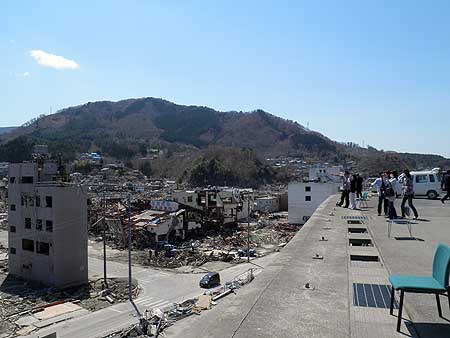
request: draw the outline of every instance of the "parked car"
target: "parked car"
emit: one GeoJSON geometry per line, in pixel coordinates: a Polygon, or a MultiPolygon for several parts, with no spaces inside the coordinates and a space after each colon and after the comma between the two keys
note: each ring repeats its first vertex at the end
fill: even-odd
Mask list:
{"type": "MultiPolygon", "coordinates": [[[[417,196],[426,196],[430,199],[437,199],[442,192],[441,189],[441,183],[442,177],[439,169],[435,169],[431,170],[411,172],[413,183],[414,194],[417,196]]],[[[399,179],[400,183],[403,183],[404,174],[400,174],[399,179]]]]}
{"type": "Polygon", "coordinates": [[[200,287],[205,288],[211,288],[220,285],[220,276],[218,272],[209,272],[209,273],[202,277],[199,283],[200,287]]]}
{"type": "MultiPolygon", "coordinates": [[[[239,257],[246,257],[248,256],[246,247],[245,249],[239,249],[238,252],[239,257]]],[[[256,257],[257,255],[257,253],[255,249],[251,248],[249,250],[250,257],[256,257]]]]}

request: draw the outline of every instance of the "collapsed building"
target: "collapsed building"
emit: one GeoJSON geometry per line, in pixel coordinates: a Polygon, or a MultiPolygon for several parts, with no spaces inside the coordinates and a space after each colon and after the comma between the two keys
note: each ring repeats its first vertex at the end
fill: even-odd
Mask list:
{"type": "Polygon", "coordinates": [[[173,192],[172,197],[174,201],[179,203],[182,207],[186,209],[188,225],[195,227],[195,224],[199,224],[203,227],[212,227],[219,228],[225,225],[237,225],[238,221],[242,219],[246,219],[253,210],[254,204],[253,189],[221,188],[212,188],[210,189],[200,189],[188,191],[177,191],[173,192]]]}

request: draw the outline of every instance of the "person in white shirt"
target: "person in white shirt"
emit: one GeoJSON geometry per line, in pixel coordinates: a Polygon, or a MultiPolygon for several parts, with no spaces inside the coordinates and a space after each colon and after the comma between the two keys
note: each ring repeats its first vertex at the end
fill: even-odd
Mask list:
{"type": "Polygon", "coordinates": [[[388,214],[388,202],[385,197],[384,194],[384,183],[383,179],[384,175],[383,173],[379,173],[379,177],[370,185],[377,190],[378,198],[378,216],[381,216],[382,208],[384,212],[384,216],[388,214]]]}

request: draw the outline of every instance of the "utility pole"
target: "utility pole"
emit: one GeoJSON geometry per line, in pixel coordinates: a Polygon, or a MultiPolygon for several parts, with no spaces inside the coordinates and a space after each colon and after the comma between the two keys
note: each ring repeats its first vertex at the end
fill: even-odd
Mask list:
{"type": "Polygon", "coordinates": [[[247,195],[248,211],[247,224],[248,222],[247,231],[247,262],[250,262],[250,197],[248,193],[247,195]]]}
{"type": "Polygon", "coordinates": [[[103,240],[103,258],[104,282],[104,283],[107,288],[107,273],[106,254],[106,199],[104,191],[103,193],[103,240]]]}
{"type": "Polygon", "coordinates": [[[131,217],[130,213],[131,205],[131,196],[129,193],[128,198],[128,258],[129,272],[129,291],[128,289],[129,296],[129,300],[131,303],[132,299],[132,279],[131,260],[131,217]]]}

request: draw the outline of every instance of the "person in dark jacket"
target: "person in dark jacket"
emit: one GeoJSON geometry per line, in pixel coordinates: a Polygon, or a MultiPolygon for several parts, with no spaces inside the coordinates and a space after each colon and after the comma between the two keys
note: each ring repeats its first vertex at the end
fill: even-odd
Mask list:
{"type": "Polygon", "coordinates": [[[418,213],[413,203],[414,194],[413,181],[412,177],[409,171],[410,170],[405,169],[404,171],[403,186],[402,185],[403,196],[401,205],[402,215],[403,219],[405,217],[406,211],[405,205],[408,200],[408,202],[409,206],[413,212],[414,214],[414,219],[418,219],[418,213]]]}
{"type": "Polygon", "coordinates": [[[362,198],[363,182],[363,178],[357,172],[356,177],[356,197],[358,198],[362,198]]]}
{"type": "Polygon", "coordinates": [[[336,205],[340,207],[343,206],[345,200],[345,203],[344,208],[348,208],[349,206],[350,183],[350,173],[347,171],[345,171],[342,180],[343,181],[342,186],[342,192],[340,202],[339,201],[336,205]]]}
{"type": "Polygon", "coordinates": [[[450,170],[447,170],[446,174],[444,176],[442,181],[441,188],[446,191],[446,195],[441,199],[441,201],[444,205],[446,199],[450,199],[450,170]]]}

